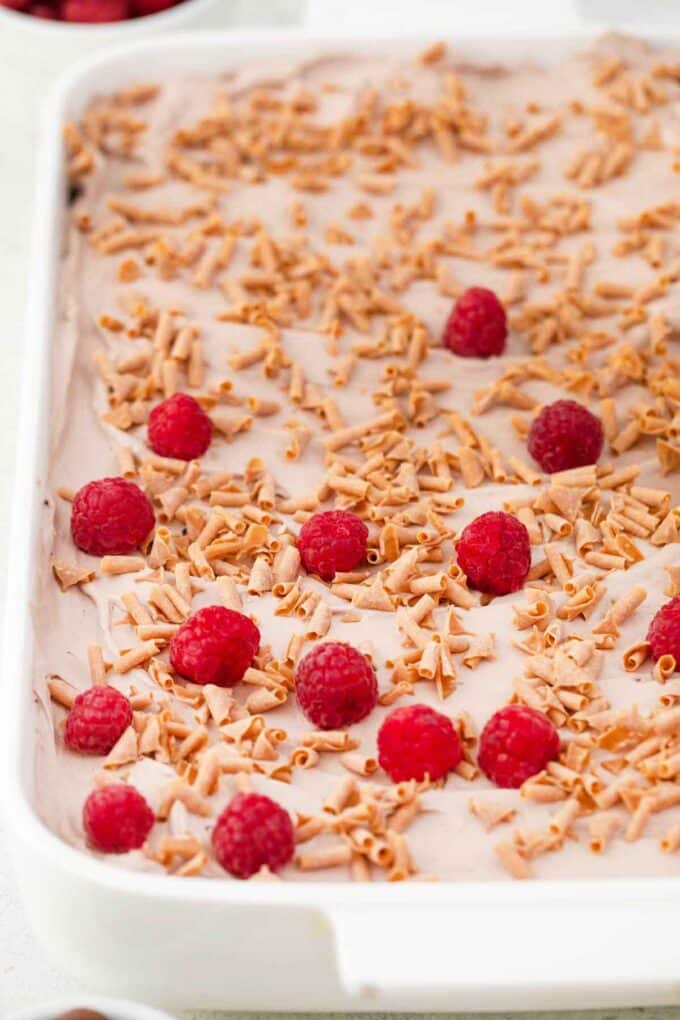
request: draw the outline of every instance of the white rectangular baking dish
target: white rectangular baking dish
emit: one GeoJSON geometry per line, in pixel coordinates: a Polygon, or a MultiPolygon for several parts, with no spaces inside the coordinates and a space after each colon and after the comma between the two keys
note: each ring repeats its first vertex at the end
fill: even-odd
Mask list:
{"type": "MultiPolygon", "coordinates": [[[[5,736],[2,743],[7,820],[19,878],[34,927],[63,967],[77,975],[86,989],[141,999],[172,1007],[297,1010],[490,1010],[603,1007],[680,1003],[680,865],[678,879],[614,880],[603,882],[366,885],[225,882],[142,875],[110,867],[69,847],[45,829],[32,808],[32,603],[36,560],[41,553],[38,509],[44,494],[46,436],[50,427],[48,352],[56,302],[64,207],[64,181],[60,126],[96,93],[167,70],[207,71],[281,52],[301,55],[324,49],[367,49],[380,44],[362,39],[314,38],[300,33],[260,32],[186,36],[133,45],[90,60],[61,83],[48,105],[41,150],[23,401],[11,552],[4,657],[5,736]]],[[[522,37],[457,37],[457,46],[474,55],[553,59],[586,40],[587,34],[560,38],[524,33],[522,37]]],[[[403,38],[393,46],[414,48],[424,41],[403,38]]]]}

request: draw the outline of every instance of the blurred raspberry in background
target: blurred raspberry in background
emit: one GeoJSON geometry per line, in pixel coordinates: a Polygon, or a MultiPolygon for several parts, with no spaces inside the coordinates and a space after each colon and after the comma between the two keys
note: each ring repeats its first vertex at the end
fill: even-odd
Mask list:
{"type": "Polygon", "coordinates": [[[13,10],[44,19],[87,24],[116,22],[156,14],[175,6],[183,0],[39,0],[0,0],[0,5],[13,10]]]}

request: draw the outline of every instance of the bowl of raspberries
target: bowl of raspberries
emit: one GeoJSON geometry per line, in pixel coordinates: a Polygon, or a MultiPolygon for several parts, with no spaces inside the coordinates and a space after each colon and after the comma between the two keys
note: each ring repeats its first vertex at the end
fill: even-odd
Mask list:
{"type": "Polygon", "coordinates": [[[160,15],[167,15],[176,8],[185,8],[180,14],[197,5],[197,0],[0,0],[0,7],[18,14],[49,22],[58,22],[71,25],[112,25],[160,15]]]}
{"type": "Polygon", "coordinates": [[[0,0],[0,86],[5,94],[14,97],[8,113],[22,129],[37,122],[37,114],[55,78],[80,59],[112,45],[125,44],[184,29],[225,27],[232,7],[230,0],[0,0]]]}

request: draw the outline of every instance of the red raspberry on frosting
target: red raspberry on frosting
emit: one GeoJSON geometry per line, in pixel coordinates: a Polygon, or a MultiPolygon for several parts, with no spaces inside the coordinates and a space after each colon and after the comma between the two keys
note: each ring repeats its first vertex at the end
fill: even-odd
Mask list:
{"type": "Polygon", "coordinates": [[[339,510],[332,510],[318,513],[312,516],[302,527],[298,538],[297,545],[305,569],[310,573],[317,574],[325,581],[332,581],[337,572],[351,571],[365,559],[369,531],[363,521],[355,514],[339,510]]]}
{"type": "Polygon", "coordinates": [[[366,717],[376,705],[378,690],[375,671],[365,656],[349,644],[338,642],[327,642],[317,646],[304,657],[297,667],[295,681],[296,696],[301,710],[314,725],[325,730],[344,728],[357,722],[366,717]]]}
{"type": "Polygon", "coordinates": [[[233,687],[241,681],[245,672],[252,664],[259,649],[260,635],[258,627],[245,614],[220,606],[209,606],[199,610],[183,623],[173,637],[170,646],[170,657],[172,665],[180,675],[199,685],[212,684],[223,687],[233,687]]]}
{"type": "Polygon", "coordinates": [[[95,790],[86,799],[83,809],[83,824],[89,843],[94,849],[104,853],[125,853],[139,848],[143,845],[155,822],[154,815],[143,796],[132,786],[121,784],[110,784],[95,790]]]}
{"type": "Polygon", "coordinates": [[[558,733],[551,721],[541,712],[525,705],[508,705],[494,714],[485,725],[480,738],[478,763],[483,772],[498,786],[504,788],[517,788],[532,776],[544,769],[548,762],[557,758],[560,745],[558,733]]]}
{"type": "Polygon", "coordinates": [[[154,510],[148,498],[137,485],[121,477],[113,477],[90,482],[80,489],[74,499],[71,512],[71,530],[75,544],[87,553],[100,556],[109,555],[122,555],[134,552],[148,536],[155,524],[154,510]]]}
{"type": "Polygon", "coordinates": [[[653,658],[657,660],[663,656],[670,655],[675,659],[676,667],[680,670],[680,595],[673,598],[658,610],[651,622],[647,636],[653,658]]]}
{"type": "Polygon", "coordinates": [[[3,6],[12,10],[23,12],[27,11],[31,0],[0,0],[0,6],[3,6]]]}
{"type": "Polygon", "coordinates": [[[58,20],[58,11],[53,7],[46,3],[35,3],[30,8],[28,12],[31,16],[47,20],[58,20]]]}
{"type": "Polygon", "coordinates": [[[456,301],[444,328],[443,343],[454,353],[463,357],[487,358],[504,353],[507,334],[507,322],[505,309],[494,292],[484,287],[470,287],[456,301]]]}
{"type": "Polygon", "coordinates": [[[65,21],[87,23],[101,23],[122,21],[128,18],[131,13],[129,0],[62,0],[61,9],[61,16],[65,21]]]}
{"type": "Polygon", "coordinates": [[[500,511],[490,511],[474,519],[462,532],[457,543],[457,560],[466,575],[470,586],[485,593],[498,596],[516,591],[524,584],[531,565],[531,556],[529,535],[526,526],[511,515],[500,511]]]}
{"type": "Polygon", "coordinates": [[[213,433],[213,425],[211,420],[198,402],[190,395],[183,393],[176,393],[163,401],[151,411],[148,424],[148,438],[150,447],[160,456],[188,460],[201,457],[209,447],[213,433]]]}
{"type": "Polygon", "coordinates": [[[236,796],[218,818],[212,833],[212,844],[217,860],[226,871],[238,878],[247,879],[266,866],[272,872],[278,871],[292,860],[295,844],[293,825],[289,814],[280,806],[268,797],[254,793],[241,793],[236,796]]]}
{"type": "Polygon", "coordinates": [[[67,718],[65,730],[65,743],[72,750],[82,753],[96,755],[107,755],[126,729],[131,725],[133,718],[132,709],[128,698],[112,687],[102,685],[92,687],[77,696],[67,718]]]}
{"type": "Polygon", "coordinates": [[[433,781],[442,778],[459,764],[463,756],[463,749],[458,735],[450,719],[422,703],[396,709],[387,716],[379,731],[377,739],[379,763],[394,782],[413,780],[422,781],[427,776],[433,781]]]}
{"type": "Polygon", "coordinates": [[[599,418],[575,400],[559,400],[543,408],[532,423],[528,438],[528,451],[546,473],[552,473],[595,463],[601,454],[604,440],[603,429],[599,418]]]}

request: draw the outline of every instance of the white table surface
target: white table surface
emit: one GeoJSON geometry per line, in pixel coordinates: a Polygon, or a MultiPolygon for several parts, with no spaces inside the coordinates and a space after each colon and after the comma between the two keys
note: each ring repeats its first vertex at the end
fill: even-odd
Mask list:
{"type": "MultiPolygon", "coordinates": [[[[13,107],[12,88],[0,66],[0,288],[0,378],[4,395],[0,401],[0,534],[7,535],[9,493],[13,473],[17,399],[20,370],[25,283],[30,268],[27,255],[33,185],[33,143],[35,135],[35,111],[13,107]]],[[[55,998],[93,991],[79,986],[52,966],[45,951],[32,937],[15,886],[3,841],[0,821],[0,1015],[55,998]]],[[[514,18],[522,7],[545,20],[549,11],[563,24],[573,20],[576,3],[543,0],[539,5],[528,0],[516,0],[513,5],[504,0],[488,0],[487,10],[504,17],[512,6],[514,18]]],[[[622,1011],[599,1011],[588,1014],[589,1020],[638,1020],[680,1020],[680,1008],[622,1011]]],[[[482,0],[473,5],[470,0],[419,0],[418,7],[423,9],[422,29],[429,30],[436,24],[434,12],[455,6],[457,15],[465,16],[474,5],[478,13],[482,0]]],[[[282,0],[241,0],[241,10],[249,9],[249,22],[259,17],[264,21],[281,20],[282,0]]],[[[310,0],[310,18],[316,28],[324,28],[327,16],[341,8],[352,21],[351,3],[332,0],[310,0]]],[[[398,4],[377,0],[370,20],[374,27],[380,15],[393,11],[398,4]]],[[[0,601],[4,600],[5,543],[0,542],[0,601]]],[[[218,1020],[218,1014],[194,1013],[184,1015],[192,1020],[218,1020]]],[[[543,1015],[547,1018],[575,1018],[583,1013],[543,1015]]],[[[459,1014],[460,1020],[472,1020],[473,1014],[459,1014]]],[[[368,8],[363,4],[364,18],[368,8]]]]}

